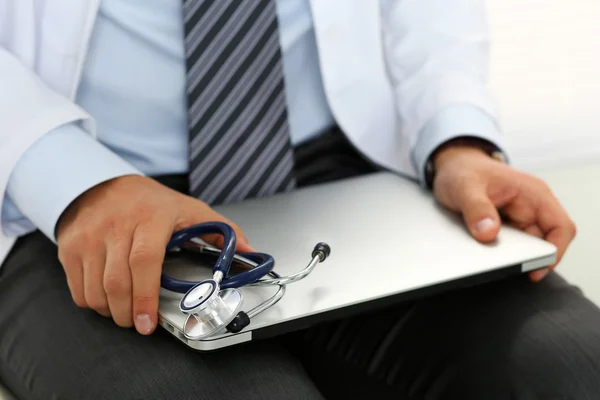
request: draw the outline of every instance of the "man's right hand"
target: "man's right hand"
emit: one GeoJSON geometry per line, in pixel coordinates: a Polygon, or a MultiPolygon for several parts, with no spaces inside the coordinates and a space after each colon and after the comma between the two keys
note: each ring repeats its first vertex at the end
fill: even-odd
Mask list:
{"type": "MultiPolygon", "coordinates": [[[[124,176],[100,184],[82,194],[65,210],[58,223],[57,236],[59,259],[63,266],[74,302],[79,306],[93,309],[105,317],[112,317],[120,327],[135,327],[140,334],[150,334],[156,327],[161,272],[167,243],[174,232],[195,224],[210,221],[222,221],[230,224],[237,234],[237,251],[252,251],[243,233],[239,227],[216,212],[205,203],[172,190],[149,178],[138,176],[124,176]]],[[[213,235],[202,238],[216,246],[222,246],[222,236],[213,235]]]]}

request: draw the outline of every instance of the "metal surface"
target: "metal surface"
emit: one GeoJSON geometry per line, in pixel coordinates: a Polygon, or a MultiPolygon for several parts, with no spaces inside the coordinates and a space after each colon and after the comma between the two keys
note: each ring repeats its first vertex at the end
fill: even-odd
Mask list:
{"type": "MultiPolygon", "coordinates": [[[[540,266],[551,261],[556,249],[551,244],[505,225],[494,243],[482,244],[472,238],[460,217],[439,207],[430,192],[422,189],[417,183],[389,173],[378,173],[371,175],[308,187],[275,196],[215,207],[216,211],[241,226],[253,247],[272,255],[276,262],[274,271],[283,276],[297,273],[298,265],[303,265],[317,242],[325,241],[332,247],[332,253],[323,266],[315,269],[308,277],[287,287],[286,294],[275,306],[253,318],[245,332],[382,298],[525,263],[540,266]]],[[[277,287],[244,287],[245,308],[253,308],[273,295],[277,287]]],[[[242,340],[235,335],[225,334],[211,339],[187,344],[199,350],[228,346],[242,340]]],[[[161,316],[172,322],[175,328],[182,329],[183,319],[176,303],[161,299],[160,308],[161,316]]],[[[179,269],[183,279],[196,279],[197,268],[179,269]]],[[[251,335],[243,337],[250,341],[251,335]]]]}
{"type": "Polygon", "coordinates": [[[292,274],[284,276],[280,278],[262,279],[248,286],[256,286],[279,285],[285,285],[294,283],[299,281],[303,279],[309,275],[314,269],[316,265],[320,263],[320,256],[315,256],[308,265],[302,270],[292,274]]]}
{"type": "Polygon", "coordinates": [[[219,271],[216,271],[213,276],[213,278],[217,283],[221,283],[222,279],[223,281],[224,276],[223,272],[219,271]]]}
{"type": "MultiPolygon", "coordinates": [[[[203,281],[189,292],[183,296],[180,307],[181,311],[189,315],[184,324],[185,338],[192,340],[197,340],[211,336],[218,333],[234,318],[237,313],[231,314],[231,310],[233,306],[239,311],[243,305],[240,292],[239,304],[233,304],[234,298],[225,290],[219,293],[218,285],[225,276],[219,271],[213,274],[213,279],[203,281]]],[[[277,282],[286,280],[290,283],[301,279],[310,273],[314,267],[314,259],[318,261],[320,257],[315,257],[307,267],[295,275],[293,279],[286,278],[282,279],[272,272],[267,275],[273,277],[264,284],[279,286],[277,292],[247,312],[250,319],[272,307],[280,301],[284,295],[286,290],[285,285],[277,282]]],[[[221,250],[207,245],[199,244],[191,247],[187,245],[186,249],[193,252],[208,253],[219,256],[221,250]]],[[[236,256],[236,261],[251,268],[256,267],[256,263],[242,256],[236,256]]]]}
{"type": "Polygon", "coordinates": [[[265,311],[272,307],[276,304],[282,299],[285,294],[286,290],[286,286],[280,284],[277,292],[272,296],[247,312],[248,317],[251,319],[264,311],[265,311]]]}
{"type": "Polygon", "coordinates": [[[201,311],[193,314],[188,315],[184,324],[183,331],[186,338],[193,340],[199,340],[213,335],[224,329],[225,326],[230,323],[241,309],[243,302],[243,297],[241,292],[237,289],[226,289],[220,291],[216,297],[201,311]]]}
{"type": "MultiPolygon", "coordinates": [[[[197,245],[195,250],[201,253],[212,254],[210,255],[219,256],[222,251],[218,248],[202,243],[198,241],[194,241],[197,245]]],[[[238,254],[234,255],[234,261],[248,266],[256,266],[257,264],[253,261],[249,259],[238,254]]],[[[189,248],[192,249],[194,248],[189,248]]]]}

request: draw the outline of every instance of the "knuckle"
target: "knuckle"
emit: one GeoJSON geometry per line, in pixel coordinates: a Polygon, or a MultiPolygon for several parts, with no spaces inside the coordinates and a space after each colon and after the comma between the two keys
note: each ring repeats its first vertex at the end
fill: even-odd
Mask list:
{"type": "Polygon", "coordinates": [[[487,210],[493,207],[493,206],[489,199],[484,195],[479,195],[475,197],[473,197],[472,202],[468,205],[472,208],[478,210],[487,210]]]}
{"type": "Polygon", "coordinates": [[[133,321],[131,317],[114,317],[113,315],[113,319],[116,325],[122,328],[129,328],[133,327],[133,321]]]}
{"type": "Polygon", "coordinates": [[[466,169],[461,169],[452,175],[452,187],[456,190],[464,192],[468,192],[470,187],[472,187],[474,181],[479,180],[473,176],[473,172],[466,169]]]}
{"type": "Polygon", "coordinates": [[[136,244],[132,249],[129,258],[129,263],[132,268],[136,268],[143,267],[157,260],[158,252],[150,246],[146,244],[140,243],[142,244],[136,244]]]}
{"type": "Polygon", "coordinates": [[[75,267],[76,265],[75,261],[76,257],[76,253],[69,248],[61,247],[58,248],[58,258],[66,272],[67,271],[75,267]]]}
{"type": "Polygon", "coordinates": [[[61,239],[58,243],[58,259],[63,265],[72,263],[79,258],[81,254],[92,252],[96,250],[101,243],[99,238],[103,235],[97,235],[85,232],[81,232],[77,235],[69,235],[61,239]]]}
{"type": "Polygon", "coordinates": [[[81,239],[84,234],[78,235],[68,234],[64,234],[58,239],[57,243],[59,251],[59,255],[67,256],[77,254],[81,246],[85,242],[81,239]]]}
{"type": "Polygon", "coordinates": [[[141,199],[134,206],[132,211],[136,217],[140,221],[144,221],[156,215],[157,212],[165,212],[165,208],[159,208],[156,202],[152,199],[144,198],[146,199],[141,199]]]}
{"type": "Polygon", "coordinates": [[[80,295],[76,293],[72,293],[72,297],[73,301],[78,307],[83,308],[88,308],[88,305],[83,295],[80,295]]]}
{"type": "Polygon", "coordinates": [[[538,177],[535,177],[534,180],[536,186],[538,190],[541,190],[546,192],[550,192],[550,188],[548,184],[545,181],[538,177]]]}
{"type": "Polygon", "coordinates": [[[463,212],[470,214],[476,214],[487,213],[493,207],[489,199],[483,195],[472,195],[469,199],[465,200],[463,208],[463,212]]]}
{"type": "Polygon", "coordinates": [[[110,215],[103,219],[101,223],[100,230],[106,234],[111,234],[115,235],[120,229],[123,224],[123,219],[115,217],[114,215],[110,215]]]}
{"type": "Polygon", "coordinates": [[[86,301],[89,307],[90,308],[97,311],[103,311],[107,309],[108,308],[108,304],[106,299],[98,296],[89,297],[86,301]]]}
{"type": "Polygon", "coordinates": [[[108,295],[120,295],[128,293],[130,288],[130,283],[126,276],[122,274],[111,273],[106,275],[103,282],[105,291],[108,295]]]}
{"type": "Polygon", "coordinates": [[[64,234],[58,238],[57,243],[59,251],[59,257],[60,257],[62,253],[64,255],[68,253],[71,249],[75,248],[74,244],[73,243],[73,237],[70,235],[64,234]]]}
{"type": "Polygon", "coordinates": [[[134,296],[133,300],[134,308],[137,312],[144,311],[152,311],[152,310],[157,302],[157,300],[154,296],[142,294],[134,296]]]}
{"type": "Polygon", "coordinates": [[[568,227],[569,232],[573,238],[577,235],[577,225],[571,220],[569,220],[568,227]]]}
{"type": "Polygon", "coordinates": [[[112,317],[112,315],[109,308],[107,307],[108,308],[100,309],[96,309],[95,311],[100,315],[107,318],[112,317]]]}

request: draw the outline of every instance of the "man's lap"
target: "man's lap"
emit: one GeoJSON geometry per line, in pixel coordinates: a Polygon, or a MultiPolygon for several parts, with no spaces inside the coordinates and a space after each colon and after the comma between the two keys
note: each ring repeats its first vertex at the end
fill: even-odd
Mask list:
{"type": "Polygon", "coordinates": [[[57,259],[55,246],[40,234],[36,233],[20,240],[0,271],[0,380],[21,399],[47,399],[51,398],[70,399],[100,398],[113,399],[259,399],[285,398],[290,399],[322,399],[298,361],[276,342],[262,343],[210,354],[199,354],[186,347],[159,328],[155,334],[147,337],[141,336],[132,329],[120,329],[110,319],[104,318],[89,310],[80,309],[72,302],[62,269],[57,259]]]}
{"type": "Polygon", "coordinates": [[[524,279],[513,279],[446,294],[313,328],[286,338],[287,346],[281,346],[278,340],[266,341],[211,354],[199,354],[185,347],[161,330],[149,337],[116,327],[112,322],[90,311],[78,309],[72,302],[52,243],[37,233],[22,239],[0,271],[0,379],[21,398],[50,398],[52,393],[61,394],[61,398],[157,398],[234,399],[252,393],[251,398],[321,398],[310,378],[331,398],[370,398],[374,395],[397,399],[503,399],[600,398],[600,311],[555,274],[536,286],[524,279]],[[291,353],[302,360],[308,374],[291,353]]]}
{"type": "Polygon", "coordinates": [[[448,293],[402,306],[398,306],[348,320],[327,324],[303,333],[303,348],[298,352],[311,376],[326,396],[331,393],[343,394],[369,394],[380,398],[488,400],[520,399],[600,399],[600,310],[573,287],[556,274],[550,274],[543,283],[533,284],[524,276],[448,293]],[[325,373],[332,370],[340,371],[333,377],[325,373]]]}

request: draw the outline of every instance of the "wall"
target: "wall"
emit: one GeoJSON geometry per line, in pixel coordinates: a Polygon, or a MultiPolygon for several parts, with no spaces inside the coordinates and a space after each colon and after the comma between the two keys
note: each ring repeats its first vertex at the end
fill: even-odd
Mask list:
{"type": "Polygon", "coordinates": [[[487,0],[492,37],[491,62],[491,88],[495,93],[514,163],[518,166],[534,173],[547,181],[578,227],[578,234],[558,268],[560,273],[573,283],[581,287],[589,298],[600,305],[600,0],[487,0]]]}
{"type": "Polygon", "coordinates": [[[487,0],[492,37],[491,66],[491,88],[497,97],[504,130],[507,134],[515,162],[525,167],[550,166],[584,160],[598,160],[600,156],[600,0],[487,0]]]}

